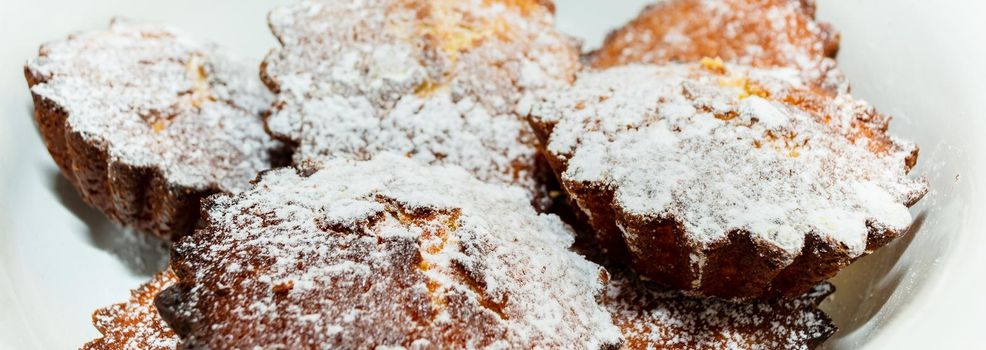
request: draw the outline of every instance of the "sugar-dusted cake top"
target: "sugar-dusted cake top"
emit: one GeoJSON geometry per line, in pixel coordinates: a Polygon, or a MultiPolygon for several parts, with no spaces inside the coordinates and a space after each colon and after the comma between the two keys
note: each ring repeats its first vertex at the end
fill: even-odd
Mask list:
{"type": "Polygon", "coordinates": [[[279,94],[267,125],[275,135],[297,145],[296,163],[315,162],[334,157],[364,160],[383,152],[399,153],[424,163],[460,165],[484,181],[518,184],[534,189],[535,151],[529,127],[516,112],[527,107],[532,93],[570,82],[578,65],[578,51],[571,39],[554,31],[552,8],[542,1],[431,0],[427,1],[383,0],[352,2],[308,0],[274,9],[269,16],[272,29],[283,45],[268,56],[263,71],[265,81],[279,94]]]}
{"type": "Polygon", "coordinates": [[[301,174],[289,168],[266,172],[253,189],[238,194],[212,197],[206,208],[207,228],[177,244],[173,268],[187,272],[165,299],[173,301],[164,312],[189,346],[245,345],[269,347],[303,348],[388,346],[495,347],[597,348],[619,342],[620,334],[596,299],[603,290],[603,269],[568,249],[573,242],[571,230],[555,216],[536,213],[520,188],[482,183],[458,167],[425,167],[400,155],[383,154],[362,163],[339,159],[325,162],[322,170],[301,174]]]}
{"type": "Polygon", "coordinates": [[[701,248],[723,240],[730,231],[748,232],[759,242],[766,242],[794,256],[801,250],[806,235],[814,233],[843,244],[853,257],[864,253],[870,229],[902,232],[912,223],[907,207],[927,192],[925,183],[906,176],[916,157],[917,146],[886,134],[888,119],[863,102],[843,92],[831,97],[806,84],[799,73],[790,69],[755,69],[707,59],[700,64],[652,66],[635,65],[583,73],[573,87],[550,94],[533,109],[533,121],[551,132],[546,149],[567,163],[562,179],[614,189],[616,205],[632,217],[671,218],[678,222],[694,245],[701,248]]]}
{"type": "Polygon", "coordinates": [[[270,167],[270,153],[278,144],[264,132],[261,114],[270,104],[271,96],[256,77],[255,68],[213,46],[189,40],[176,30],[168,27],[136,24],[115,20],[109,30],[82,33],[42,46],[38,57],[28,62],[27,69],[39,82],[31,88],[34,93],[57,104],[68,116],[66,127],[80,134],[87,142],[107,148],[110,157],[129,166],[157,168],[171,184],[200,190],[211,189],[228,191],[246,187],[259,171],[270,167]]]}

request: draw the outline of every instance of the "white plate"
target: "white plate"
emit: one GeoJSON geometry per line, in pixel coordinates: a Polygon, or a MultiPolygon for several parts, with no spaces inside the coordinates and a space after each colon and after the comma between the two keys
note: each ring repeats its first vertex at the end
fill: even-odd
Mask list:
{"type": "MultiPolygon", "coordinates": [[[[824,305],[842,329],[828,344],[830,348],[969,348],[986,324],[986,253],[980,231],[986,226],[986,156],[986,62],[986,23],[979,18],[986,10],[983,2],[901,0],[831,1],[819,3],[820,17],[835,24],[843,34],[840,64],[853,83],[856,95],[872,102],[884,112],[896,115],[893,131],[923,146],[916,173],[929,177],[933,191],[912,211],[919,219],[911,235],[857,263],[834,279],[840,290],[824,305]]],[[[38,44],[78,30],[104,28],[112,15],[171,23],[199,38],[214,41],[257,60],[274,44],[265,24],[265,10],[283,1],[82,1],[5,1],[0,4],[0,199],[0,345],[0,349],[72,349],[98,335],[89,322],[93,309],[122,300],[160,264],[161,251],[128,235],[85,206],[58,173],[38,137],[30,117],[30,99],[20,70],[25,60],[35,54],[38,44]]],[[[589,47],[599,43],[606,31],[634,16],[645,1],[638,0],[617,2],[558,0],[558,25],[567,32],[585,38],[589,47]]]]}

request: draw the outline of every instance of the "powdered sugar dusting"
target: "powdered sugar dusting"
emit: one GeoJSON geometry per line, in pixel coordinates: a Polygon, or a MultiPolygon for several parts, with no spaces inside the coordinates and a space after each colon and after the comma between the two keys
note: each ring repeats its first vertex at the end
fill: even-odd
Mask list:
{"type": "Polygon", "coordinates": [[[519,184],[536,193],[533,136],[517,112],[534,93],[569,82],[578,66],[577,51],[570,39],[554,32],[551,12],[536,1],[436,0],[426,1],[372,0],[353,2],[325,1],[304,1],[272,10],[269,23],[284,46],[272,52],[265,62],[266,80],[279,94],[272,114],[267,121],[271,132],[296,144],[295,163],[318,162],[335,157],[364,160],[383,152],[399,153],[426,164],[455,164],[463,167],[484,181],[519,184]]]}
{"type": "Polygon", "coordinates": [[[33,75],[42,77],[42,82],[33,87],[33,92],[62,106],[68,114],[67,126],[92,143],[106,145],[113,160],[132,166],[158,168],[172,184],[199,190],[214,189],[228,191],[244,188],[257,172],[270,167],[270,152],[279,145],[265,133],[260,115],[269,105],[271,97],[248,64],[221,51],[213,46],[190,41],[173,28],[136,24],[116,20],[108,31],[88,32],[42,46],[40,56],[27,63],[33,75]]]}
{"type": "Polygon", "coordinates": [[[624,271],[615,270],[607,291],[606,307],[613,315],[614,320],[624,333],[624,349],[748,349],[752,350],[811,349],[832,335],[836,330],[829,319],[817,308],[818,302],[834,290],[830,284],[822,284],[801,297],[765,302],[738,302],[719,299],[688,296],[678,292],[661,290],[650,284],[639,280],[624,271]]]}
{"type": "Polygon", "coordinates": [[[616,204],[632,216],[677,219],[699,250],[724,239],[728,231],[741,230],[790,254],[790,260],[800,252],[806,234],[815,233],[844,244],[854,257],[864,253],[870,228],[903,233],[911,220],[906,207],[926,193],[924,182],[907,178],[908,162],[917,148],[912,144],[883,135],[888,119],[875,113],[871,107],[845,93],[832,97],[815,94],[807,83],[792,84],[799,76],[787,70],[731,66],[723,73],[697,65],[672,65],[660,66],[635,65],[582,74],[574,87],[551,94],[533,110],[534,120],[554,126],[546,149],[567,162],[563,180],[614,188],[616,204]]]}
{"type": "Polygon", "coordinates": [[[99,310],[93,315],[93,323],[103,336],[84,345],[81,349],[88,350],[173,350],[178,348],[178,337],[162,319],[154,305],[154,299],[160,291],[175,283],[177,279],[173,272],[169,269],[154,276],[152,280],[131,293],[131,298],[127,303],[119,304],[99,310]]]}
{"type": "Polygon", "coordinates": [[[235,347],[243,344],[287,348],[439,345],[443,347],[597,348],[618,343],[620,334],[595,298],[603,291],[603,269],[567,249],[574,241],[571,230],[555,216],[535,213],[521,188],[483,184],[458,167],[423,167],[400,155],[383,154],[363,163],[340,159],[324,162],[324,168],[305,177],[288,168],[267,172],[253,189],[237,195],[214,196],[208,210],[207,229],[180,242],[176,249],[176,268],[190,272],[177,309],[192,326],[192,334],[182,336],[190,346],[225,345],[235,347]]]}

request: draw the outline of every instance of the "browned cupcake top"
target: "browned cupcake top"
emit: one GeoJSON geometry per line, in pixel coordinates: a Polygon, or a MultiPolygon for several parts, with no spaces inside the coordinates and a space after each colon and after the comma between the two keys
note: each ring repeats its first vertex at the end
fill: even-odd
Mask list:
{"type": "Polygon", "coordinates": [[[284,46],[272,52],[265,62],[264,80],[278,95],[267,126],[277,136],[296,144],[295,163],[314,162],[334,157],[365,160],[380,152],[395,152],[428,164],[455,164],[463,167],[484,181],[518,184],[534,190],[534,140],[525,122],[515,112],[528,106],[521,102],[533,92],[570,82],[578,66],[577,49],[569,38],[554,32],[551,2],[536,1],[442,0],[415,1],[401,0],[374,0],[357,2],[305,1],[275,9],[270,15],[271,28],[284,46]]]}
{"type": "Polygon", "coordinates": [[[595,348],[618,343],[619,333],[596,298],[603,289],[603,269],[567,249],[574,242],[571,230],[555,216],[535,213],[520,188],[483,184],[458,167],[424,167],[400,155],[383,154],[370,161],[327,160],[324,169],[305,176],[286,168],[265,173],[254,188],[239,194],[212,196],[206,210],[208,227],[176,244],[173,266],[180,276],[179,284],[158,298],[163,313],[189,348],[204,347],[362,348],[384,346],[462,348],[502,347],[595,348]]]}
{"type": "Polygon", "coordinates": [[[817,306],[823,299],[834,291],[834,287],[826,282],[817,286],[808,293],[793,299],[783,299],[767,302],[739,302],[720,299],[689,296],[682,293],[660,289],[621,270],[611,270],[613,274],[608,288],[605,306],[613,315],[614,322],[621,328],[625,341],[622,349],[734,349],[793,350],[814,349],[837,330],[828,317],[817,306]]]}
{"type": "Polygon", "coordinates": [[[93,323],[103,336],[86,344],[81,349],[88,350],[175,350],[178,345],[178,337],[162,319],[154,305],[154,301],[159,292],[176,282],[177,278],[172,271],[168,269],[154,276],[152,280],[131,293],[131,297],[128,302],[97,310],[93,315],[93,323]]]}
{"type": "Polygon", "coordinates": [[[814,0],[672,0],[649,6],[634,20],[608,36],[604,44],[591,58],[592,66],[601,68],[630,63],[665,63],[673,61],[690,62],[705,57],[719,57],[726,61],[761,67],[792,66],[814,71],[820,65],[828,65],[826,58],[835,56],[839,40],[838,34],[827,24],[814,21],[814,0]]]}
{"type": "Polygon", "coordinates": [[[212,189],[227,191],[245,188],[257,172],[270,167],[270,151],[277,143],[264,132],[261,114],[270,104],[270,95],[245,63],[209,45],[191,41],[172,28],[113,21],[108,31],[87,32],[44,45],[38,57],[28,62],[28,69],[40,82],[32,87],[33,92],[54,102],[68,113],[67,128],[82,135],[89,142],[106,146],[112,160],[136,167],[154,167],[161,171],[171,184],[198,190],[212,189]]]}
{"type": "Polygon", "coordinates": [[[906,177],[916,158],[917,146],[886,134],[889,117],[878,114],[872,107],[844,92],[834,97],[817,92],[793,69],[755,69],[708,59],[701,64],[652,66],[633,65],[582,74],[573,87],[550,94],[533,110],[533,121],[551,133],[545,148],[567,164],[561,175],[563,181],[606,187],[616,192],[612,204],[631,217],[673,219],[689,237],[685,244],[696,249],[691,259],[700,280],[703,261],[700,251],[727,239],[728,232],[748,232],[755,240],[785,252],[787,264],[801,251],[805,236],[814,233],[845,246],[851,257],[865,252],[869,227],[900,233],[912,223],[908,208],[926,192],[926,183],[906,177]]]}

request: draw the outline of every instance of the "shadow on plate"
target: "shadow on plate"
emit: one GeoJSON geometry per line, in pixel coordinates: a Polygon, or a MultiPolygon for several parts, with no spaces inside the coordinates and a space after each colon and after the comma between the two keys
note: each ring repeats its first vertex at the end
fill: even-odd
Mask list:
{"type": "Polygon", "coordinates": [[[907,269],[896,268],[901,257],[907,250],[925,223],[928,211],[922,211],[915,219],[907,232],[901,237],[870,255],[861,258],[830,281],[837,286],[836,293],[823,303],[822,307],[840,329],[827,343],[830,347],[840,339],[851,335],[865,327],[885,306],[901,285],[907,273],[907,269]]]}
{"type": "Polygon", "coordinates": [[[169,256],[167,245],[162,241],[121,226],[111,221],[99,211],[91,207],[83,201],[71,183],[56,170],[51,170],[49,174],[49,187],[61,204],[87,226],[87,237],[90,244],[117,257],[131,273],[148,277],[160,271],[167,265],[169,256]]]}

